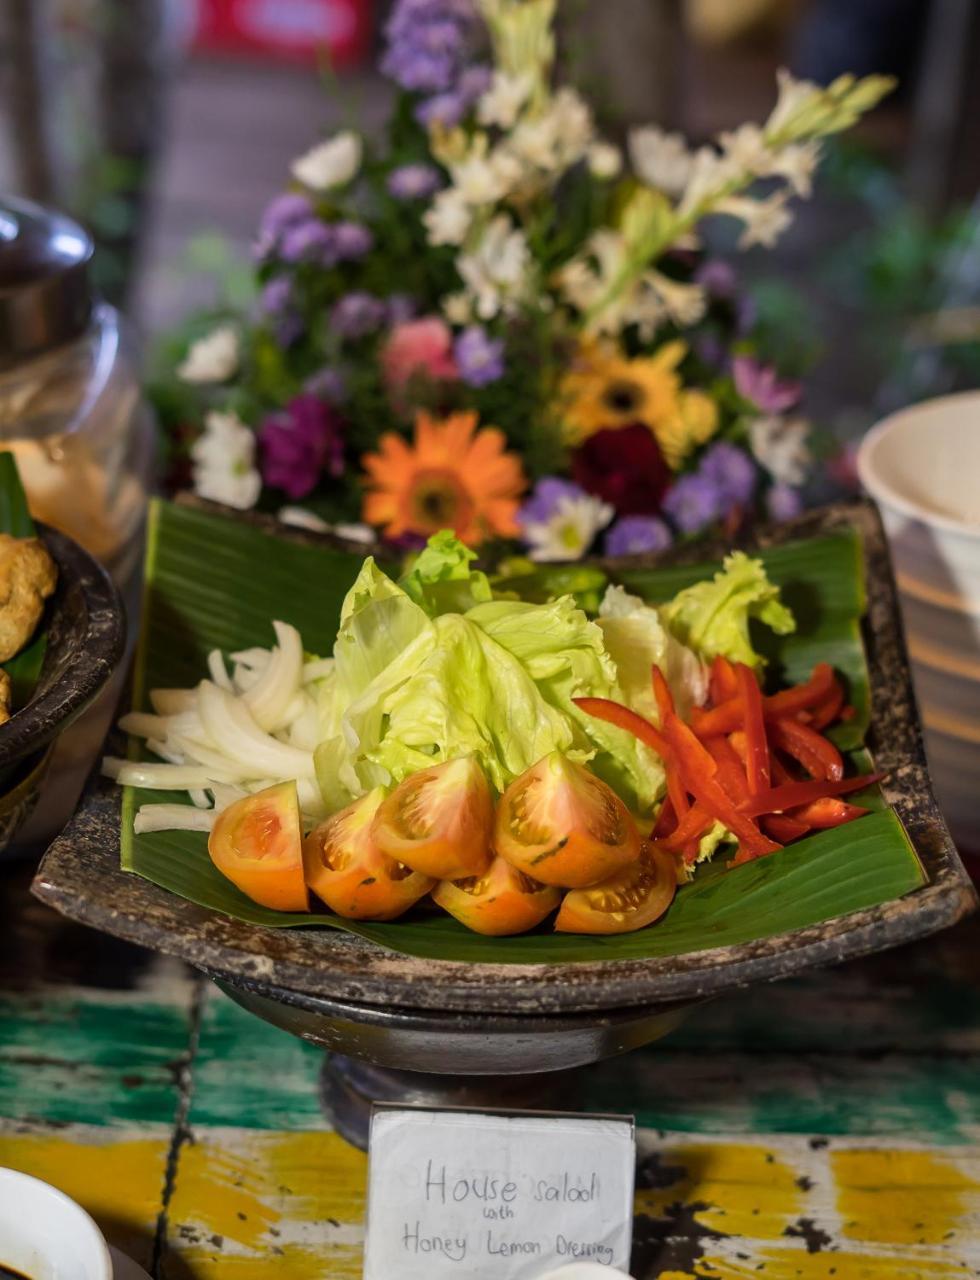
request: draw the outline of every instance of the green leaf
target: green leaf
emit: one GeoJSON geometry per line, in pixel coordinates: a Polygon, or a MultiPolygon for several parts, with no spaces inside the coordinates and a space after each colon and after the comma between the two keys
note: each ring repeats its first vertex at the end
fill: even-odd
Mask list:
{"type": "MultiPolygon", "coordinates": [[[[267,910],[249,901],[212,867],[202,834],[172,831],[133,837],[132,814],[141,802],[186,800],[184,795],[126,791],[123,808],[122,865],[194,903],[265,927],[319,925],[346,930],[392,949],[418,957],[504,963],[545,963],[674,955],[768,937],[891,900],[922,885],[924,874],[897,817],[888,809],[878,809],[847,827],[820,833],[771,856],[729,871],[718,865],[704,867],[693,883],[682,888],[663,922],[635,934],[604,938],[551,934],[545,929],[523,937],[490,939],[471,933],[447,916],[421,909],[402,921],[375,924],[343,921],[332,915],[288,915],[267,910]]],[[[310,651],[329,652],[344,597],[360,567],[359,556],[273,538],[244,523],[157,502],[151,510],[145,624],[136,666],[136,702],[141,705],[148,687],[191,684],[200,678],[207,652],[214,647],[230,650],[268,642],[270,618],[279,617],[299,628],[310,651]]],[[[846,728],[854,746],[865,733],[868,711],[868,683],[858,623],[864,600],[858,537],[846,531],[760,553],[768,571],[798,618],[794,636],[766,638],[773,682],[804,677],[817,659],[825,659],[845,674],[859,715],[846,728]]],[[[712,575],[718,565],[631,571],[621,575],[627,589],[652,600],[667,600],[683,587],[712,575]]]]}
{"type": "MultiPolygon", "coordinates": [[[[6,450],[0,453],[0,532],[19,538],[36,536],[36,528],[30,513],[13,452],[6,450]]],[[[39,680],[46,652],[46,634],[41,628],[24,649],[3,665],[10,678],[12,710],[23,707],[31,697],[39,680]]]]}

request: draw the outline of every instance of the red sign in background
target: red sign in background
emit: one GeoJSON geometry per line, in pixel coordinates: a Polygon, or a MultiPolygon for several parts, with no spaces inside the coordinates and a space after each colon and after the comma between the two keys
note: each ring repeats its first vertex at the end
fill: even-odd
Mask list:
{"type": "Polygon", "coordinates": [[[258,54],[313,63],[324,58],[337,68],[355,66],[363,61],[370,49],[372,29],[371,0],[184,0],[188,10],[181,17],[192,47],[209,51],[258,54]]]}

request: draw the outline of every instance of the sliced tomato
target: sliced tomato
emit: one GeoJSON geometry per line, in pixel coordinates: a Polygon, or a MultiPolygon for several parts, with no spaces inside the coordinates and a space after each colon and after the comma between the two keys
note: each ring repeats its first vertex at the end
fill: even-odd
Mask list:
{"type": "Polygon", "coordinates": [[[466,756],[422,770],[403,780],[380,805],[371,830],[380,851],[415,870],[438,880],[451,880],[484,873],[490,864],[493,803],[490,788],[482,769],[474,757],[466,756]]]}
{"type": "Polygon", "coordinates": [[[435,902],[471,930],[489,936],[505,936],[527,932],[537,925],[559,906],[562,894],[558,888],[542,884],[513,867],[501,857],[496,856],[483,876],[440,882],[431,894],[435,902]]]}
{"type": "Polygon", "coordinates": [[[601,882],[638,858],[641,838],[628,809],[610,787],[584,767],[568,760],[562,753],[555,750],[510,784],[498,803],[494,832],[494,849],[513,866],[530,877],[550,885],[577,888],[601,882]]]}
{"type": "Polygon", "coordinates": [[[371,834],[373,820],[384,798],[384,789],[379,787],[361,797],[314,828],[303,843],[303,858],[308,887],[337,914],[349,919],[372,920],[392,920],[403,914],[432,888],[436,881],[381,853],[371,834]]]}
{"type": "Polygon", "coordinates": [[[665,912],[673,899],[677,885],[677,864],[674,857],[654,843],[644,843],[636,861],[602,883],[566,894],[555,924],[556,932],[595,934],[617,934],[638,930],[652,923],[665,912]]]}
{"type": "Polygon", "coordinates": [[[217,817],[208,841],[209,854],[216,868],[253,901],[276,910],[301,912],[310,909],[303,871],[302,833],[296,783],[284,782],[234,802],[217,817]]]}

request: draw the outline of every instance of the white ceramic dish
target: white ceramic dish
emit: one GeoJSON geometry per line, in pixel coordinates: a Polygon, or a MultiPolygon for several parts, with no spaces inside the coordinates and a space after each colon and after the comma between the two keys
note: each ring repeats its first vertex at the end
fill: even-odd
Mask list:
{"type": "Polygon", "coordinates": [[[47,1183],[10,1169],[0,1169],[0,1262],[34,1280],[113,1280],[113,1265],[105,1239],[93,1220],[77,1203],[47,1183]]]}
{"type": "Polygon", "coordinates": [[[915,579],[950,599],[953,605],[980,613],[980,392],[968,392],[927,401],[891,415],[869,432],[859,450],[857,464],[862,483],[881,508],[899,574],[915,579]]]}

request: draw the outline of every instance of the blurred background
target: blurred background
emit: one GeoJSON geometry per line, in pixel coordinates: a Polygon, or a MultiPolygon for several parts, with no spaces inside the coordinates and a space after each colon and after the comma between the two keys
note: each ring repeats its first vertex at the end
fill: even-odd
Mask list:
{"type": "MultiPolygon", "coordinates": [[[[564,72],[591,95],[612,130],[651,120],[700,140],[745,119],[761,119],[771,106],[777,66],[826,83],[841,71],[894,73],[902,86],[856,135],[832,146],[814,201],[802,206],[793,229],[775,252],[748,255],[757,322],[785,369],[809,375],[808,413],[834,439],[848,441],[889,408],[955,387],[977,385],[980,363],[980,7],[969,0],[561,0],[564,72]]],[[[193,307],[247,299],[249,248],[261,208],[284,181],[289,160],[325,131],[357,117],[368,130],[384,119],[392,90],[372,68],[386,7],[382,0],[7,0],[0,13],[0,188],[59,206],[84,222],[96,237],[98,287],[135,320],[147,351],[193,307]]]]}

